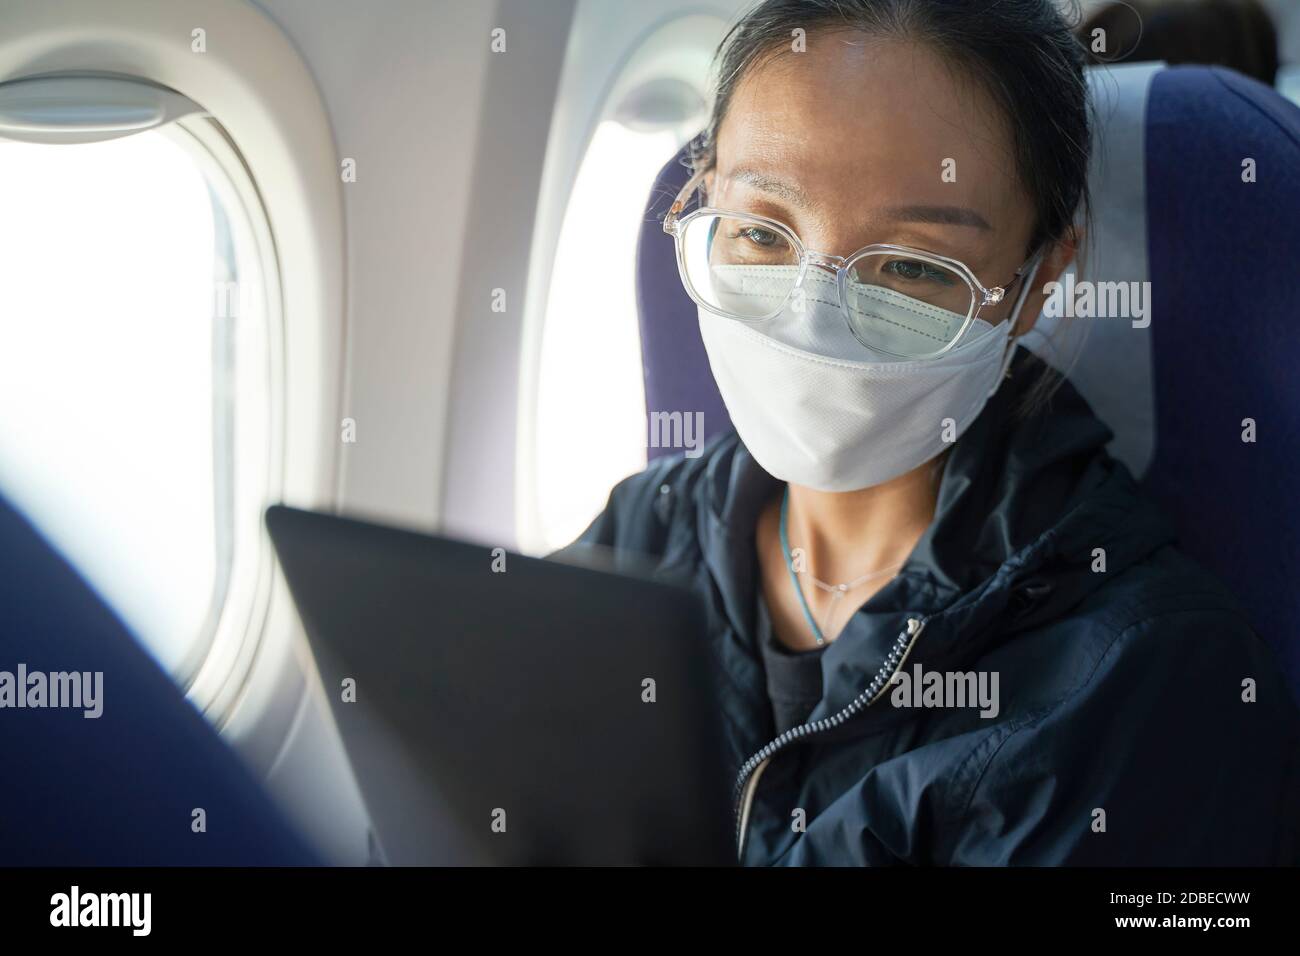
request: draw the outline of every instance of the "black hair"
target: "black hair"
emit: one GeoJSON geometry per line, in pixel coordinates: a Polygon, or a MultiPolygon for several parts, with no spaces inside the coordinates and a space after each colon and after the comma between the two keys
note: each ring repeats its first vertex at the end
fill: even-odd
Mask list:
{"type": "MultiPolygon", "coordinates": [[[[697,171],[715,164],[717,136],[738,86],[751,69],[790,48],[797,28],[809,39],[816,31],[845,30],[924,44],[980,82],[1003,111],[1012,137],[1016,172],[1035,205],[1036,218],[1026,255],[1046,242],[1072,237],[1077,215],[1087,216],[1090,139],[1089,99],[1083,71],[1085,56],[1057,2],[1050,0],[760,0],[739,17],[718,46],[714,67],[717,77],[714,102],[708,125],[690,146],[690,162],[697,171]]],[[[1045,404],[1052,383],[1044,382],[1034,392],[1030,406],[1045,404]]]]}
{"type": "Polygon", "coordinates": [[[707,128],[692,148],[692,162],[698,170],[714,163],[717,135],[738,85],[751,68],[791,45],[793,30],[847,29],[926,44],[949,60],[966,68],[1004,110],[1013,139],[1017,173],[1037,207],[1036,227],[1027,253],[1044,241],[1062,238],[1069,232],[1079,207],[1086,205],[1090,130],[1083,51],[1054,0],[1002,0],[993,3],[970,0],[760,0],[733,25],[717,50],[715,66],[718,77],[713,108],[707,128]]]}

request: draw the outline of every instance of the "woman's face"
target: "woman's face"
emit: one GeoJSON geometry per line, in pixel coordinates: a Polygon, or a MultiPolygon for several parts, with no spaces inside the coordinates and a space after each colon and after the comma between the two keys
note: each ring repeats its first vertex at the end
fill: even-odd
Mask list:
{"type": "MultiPolygon", "coordinates": [[[[789,225],[809,249],[845,257],[870,243],[901,243],[965,262],[985,287],[1007,286],[1027,257],[1035,220],[1035,207],[1016,174],[1007,119],[981,87],[922,46],[838,31],[810,35],[806,53],[787,52],[752,67],[738,86],[717,136],[716,166],[707,183],[710,206],[764,215],[789,225]]],[[[1056,278],[1074,250],[1051,248],[1035,279],[1035,289],[1056,278]]],[[[979,315],[990,323],[1004,320],[1021,288],[1018,283],[1000,305],[983,307],[979,315]]],[[[1042,292],[1034,291],[1022,308],[1021,332],[1042,309],[1042,292]]]]}

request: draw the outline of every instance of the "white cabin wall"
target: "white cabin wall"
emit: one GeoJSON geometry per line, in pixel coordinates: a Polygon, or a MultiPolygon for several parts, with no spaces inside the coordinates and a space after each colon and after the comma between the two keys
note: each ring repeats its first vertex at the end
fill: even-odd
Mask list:
{"type": "Polygon", "coordinates": [[[344,391],[338,416],[356,421],[356,443],[340,443],[339,504],[342,509],[416,527],[432,528],[437,522],[456,306],[470,198],[482,96],[487,75],[489,32],[496,17],[496,3],[449,0],[387,0],[375,5],[345,0],[255,0],[290,36],[317,80],[334,129],[339,156],[356,160],[357,180],[344,186],[348,264],[348,324],[344,391]]]}
{"type": "MultiPolygon", "coordinates": [[[[334,132],[337,157],[356,160],[356,181],[344,184],[347,300],[342,392],[331,428],[339,435],[336,504],[340,509],[413,526],[434,527],[440,498],[440,462],[455,328],[454,313],[469,198],[463,185],[471,175],[494,4],[385,0],[382,16],[372,6],[345,0],[256,0],[295,45],[316,80],[334,132]],[[342,418],[356,421],[355,444],[342,442],[342,418]]],[[[296,652],[266,657],[250,688],[251,706],[227,728],[228,736],[266,778],[269,787],[331,862],[359,865],[370,861],[369,818],[343,756],[340,741],[310,655],[299,636],[296,652]],[[292,699],[294,717],[286,722],[283,711],[292,699]]]]}

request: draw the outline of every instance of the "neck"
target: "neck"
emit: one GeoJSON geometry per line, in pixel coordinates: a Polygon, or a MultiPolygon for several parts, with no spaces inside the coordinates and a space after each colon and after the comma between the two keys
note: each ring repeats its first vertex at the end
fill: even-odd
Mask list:
{"type": "Polygon", "coordinates": [[[790,484],[787,523],[790,549],[803,548],[809,573],[827,584],[840,584],[877,570],[904,562],[933,518],[944,455],[885,483],[852,492],[825,492],[790,484]]]}

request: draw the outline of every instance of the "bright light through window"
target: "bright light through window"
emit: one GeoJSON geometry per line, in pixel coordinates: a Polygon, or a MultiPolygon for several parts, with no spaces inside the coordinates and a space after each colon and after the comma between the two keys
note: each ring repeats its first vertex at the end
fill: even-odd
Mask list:
{"type": "Polygon", "coordinates": [[[608,120],[597,127],[574,186],[555,257],[540,358],[536,459],[542,532],[547,548],[558,548],[572,541],[603,508],[614,483],[646,466],[646,422],[635,292],[636,246],[645,204],[659,168],[682,145],[671,131],[640,133],[608,120]]]}
{"type": "Polygon", "coordinates": [[[87,145],[0,144],[0,488],[70,560],[171,672],[175,673],[208,627],[219,561],[214,499],[214,211],[205,178],[184,149],[161,134],[150,132],[122,139],[87,145]]]}

